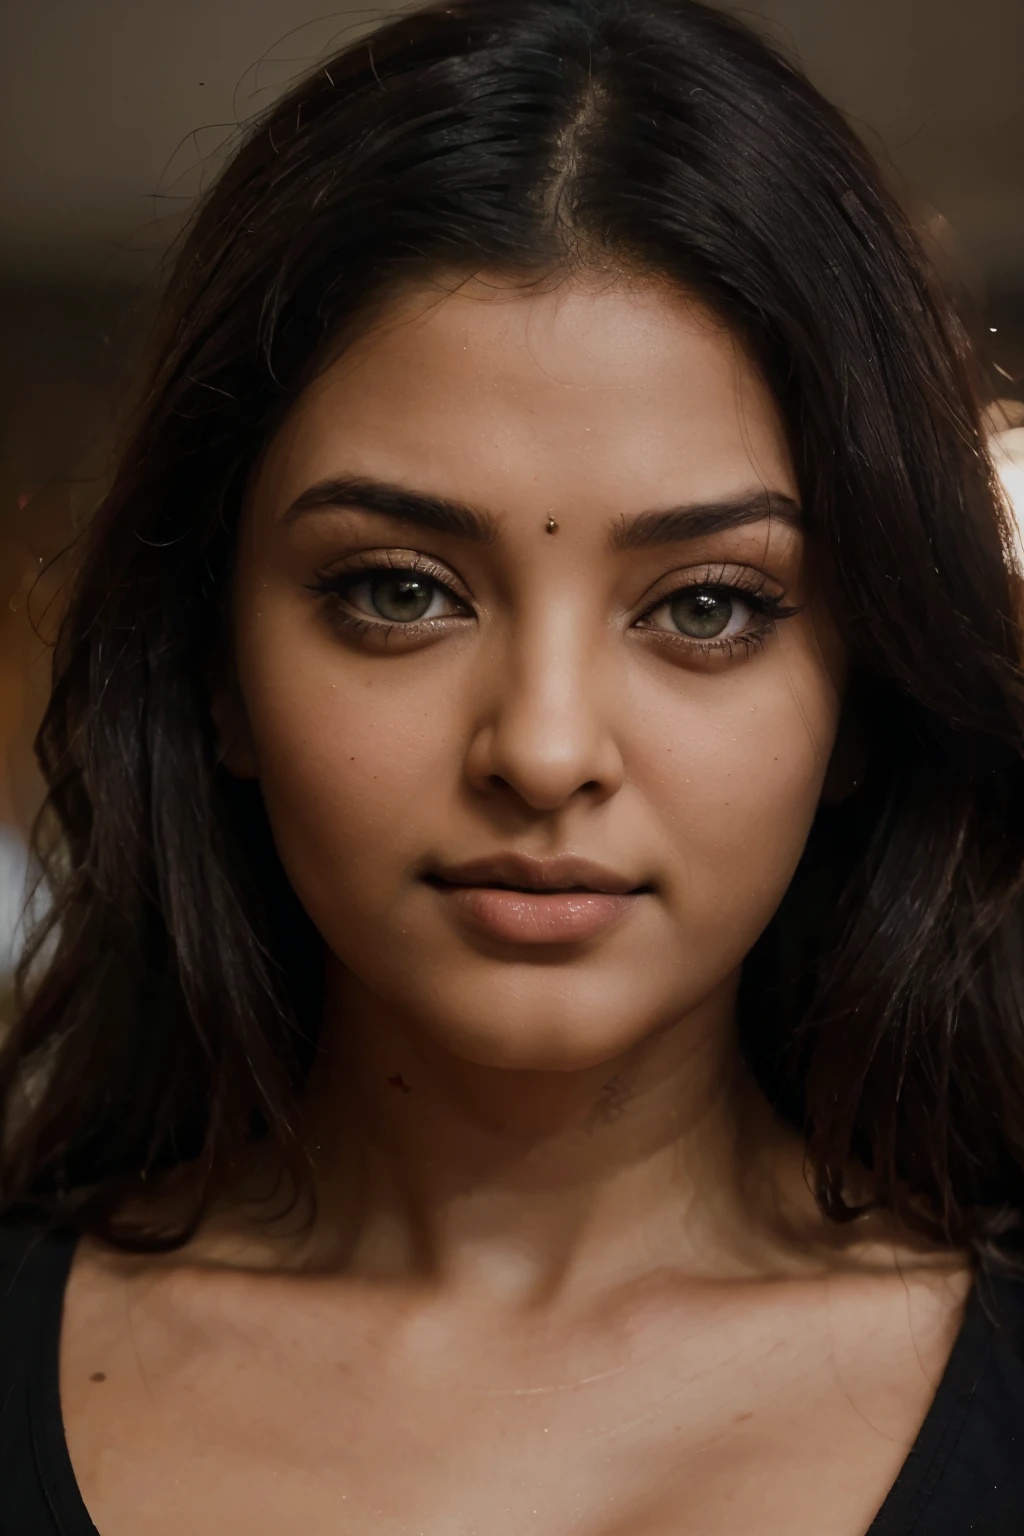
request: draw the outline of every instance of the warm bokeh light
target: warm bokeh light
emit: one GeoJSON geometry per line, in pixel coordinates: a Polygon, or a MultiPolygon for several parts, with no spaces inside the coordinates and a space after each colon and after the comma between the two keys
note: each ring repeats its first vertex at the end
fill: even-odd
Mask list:
{"type": "Polygon", "coordinates": [[[1017,533],[1018,555],[1024,567],[1024,426],[994,434],[990,443],[994,465],[1014,517],[1017,533]]]}

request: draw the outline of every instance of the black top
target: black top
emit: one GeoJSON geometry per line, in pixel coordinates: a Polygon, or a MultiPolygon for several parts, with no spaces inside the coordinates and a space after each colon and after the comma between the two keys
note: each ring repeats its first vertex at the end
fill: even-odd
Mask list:
{"type": "MultiPolygon", "coordinates": [[[[1024,1461],[1019,1450],[1024,1419],[1024,1282],[983,1274],[974,1285],[952,1354],[918,1438],[867,1536],[1024,1536],[1024,1461]]],[[[65,1441],[59,1396],[59,1349],[63,1296],[76,1240],[71,1235],[0,1227],[0,1536],[98,1536],[76,1484],[65,1441]]]]}

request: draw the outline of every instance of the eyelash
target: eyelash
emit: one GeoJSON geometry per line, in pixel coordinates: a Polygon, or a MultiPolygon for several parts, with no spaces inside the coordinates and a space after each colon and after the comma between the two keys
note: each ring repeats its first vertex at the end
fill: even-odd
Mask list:
{"type": "Polygon", "coordinates": [[[728,660],[741,651],[749,655],[762,649],[769,634],[776,624],[801,612],[800,606],[786,606],[784,593],[773,594],[767,591],[768,578],[745,567],[725,564],[688,571],[690,578],[662,592],[635,620],[633,627],[651,630],[643,622],[682,594],[699,591],[739,598],[752,611],[750,626],[739,634],[703,642],[676,632],[661,630],[655,631],[664,642],[706,659],[722,657],[728,660]]]}
{"type": "Polygon", "coordinates": [[[354,557],[358,563],[356,569],[320,575],[306,589],[331,601],[332,619],[352,633],[370,635],[386,644],[392,635],[399,633],[404,636],[421,637],[436,630],[438,625],[457,615],[446,615],[444,619],[432,619],[402,623],[385,619],[374,620],[346,610],[343,606],[347,593],[376,573],[411,574],[425,576],[457,604],[467,608],[468,603],[454,591],[438,567],[426,558],[409,553],[395,551],[396,559],[384,554],[354,557]]]}
{"type": "MultiPolygon", "coordinates": [[[[767,579],[742,567],[721,565],[691,573],[695,577],[663,592],[638,615],[632,626],[658,635],[661,641],[709,659],[713,656],[733,657],[740,649],[750,655],[762,648],[774,625],[801,612],[799,606],[786,606],[784,592],[776,595],[766,592],[767,579]],[[642,623],[680,595],[697,589],[740,598],[752,611],[753,622],[743,633],[705,643],[677,632],[655,629],[642,623]]],[[[421,638],[458,615],[404,622],[367,618],[342,607],[347,594],[373,574],[383,572],[405,573],[424,576],[457,604],[467,609],[469,602],[457,593],[430,560],[402,551],[393,559],[382,555],[360,556],[358,568],[319,576],[306,589],[332,602],[332,618],[353,634],[371,635],[385,644],[396,633],[413,638],[421,638]]]]}

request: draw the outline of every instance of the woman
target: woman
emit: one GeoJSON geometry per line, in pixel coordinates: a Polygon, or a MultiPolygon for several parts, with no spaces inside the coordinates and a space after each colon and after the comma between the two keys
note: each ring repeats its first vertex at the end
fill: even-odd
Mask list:
{"type": "Polygon", "coordinates": [[[1024,787],[1016,579],[962,339],[865,150],[801,77],[740,25],[687,0],[459,0],[403,16],[321,68],[256,127],[206,202],[181,252],[134,437],[85,543],[57,648],[52,701],[41,732],[53,904],[23,968],[21,1014],[4,1056],[3,1531],[145,1536],[291,1532],[831,1536],[1019,1531],[1024,1485],[1014,1451],[1024,1393],[1021,887],[1024,787]]]}

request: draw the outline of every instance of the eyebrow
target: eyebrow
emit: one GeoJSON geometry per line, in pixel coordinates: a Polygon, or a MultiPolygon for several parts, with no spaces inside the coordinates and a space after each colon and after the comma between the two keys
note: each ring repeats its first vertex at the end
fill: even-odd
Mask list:
{"type": "Polygon", "coordinates": [[[364,477],[342,476],[323,480],[303,492],[289,507],[284,519],[287,524],[310,512],[332,508],[354,508],[410,523],[478,543],[492,543],[497,536],[497,523],[489,513],[452,499],[409,490],[399,486],[364,477]]]}
{"type": "MultiPolygon", "coordinates": [[[[373,513],[478,543],[493,543],[498,535],[498,522],[488,511],[448,498],[415,491],[367,477],[339,476],[320,481],[299,495],[284,515],[285,524],[319,510],[351,508],[373,513]]],[[[800,508],[792,497],[777,491],[760,488],[728,498],[644,512],[630,519],[623,518],[610,530],[610,546],[617,551],[629,551],[714,535],[774,517],[795,526],[800,526],[800,508]]]]}
{"type": "Polygon", "coordinates": [[[776,518],[796,527],[801,527],[800,507],[793,498],[781,492],[760,489],[713,502],[688,504],[663,510],[644,512],[629,520],[624,518],[612,531],[611,544],[615,550],[633,550],[718,534],[751,524],[776,518]]]}

